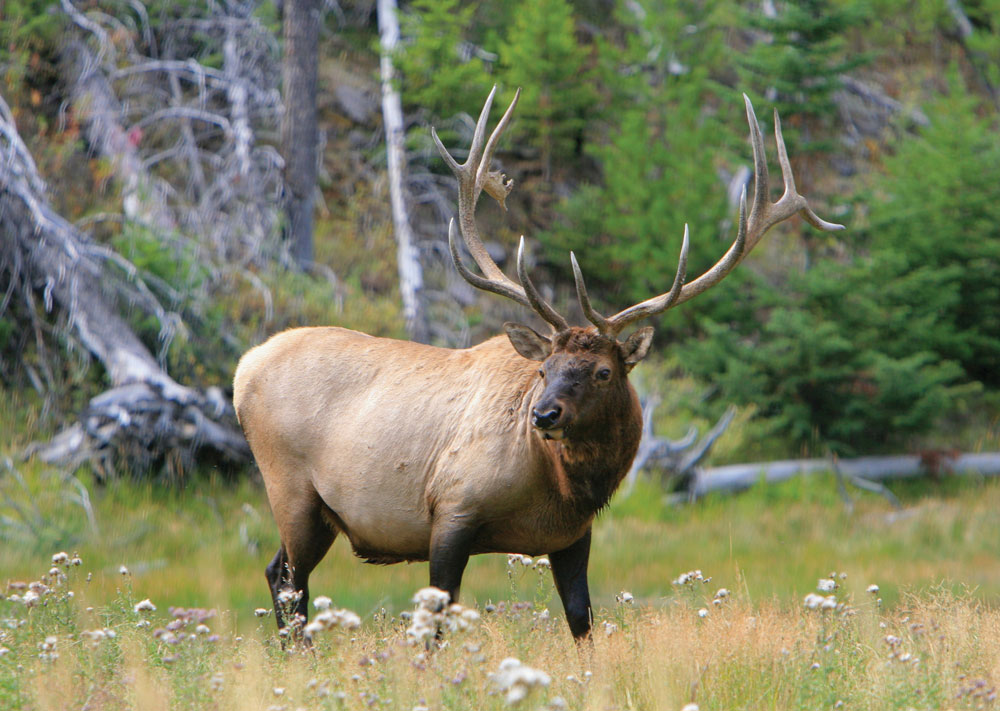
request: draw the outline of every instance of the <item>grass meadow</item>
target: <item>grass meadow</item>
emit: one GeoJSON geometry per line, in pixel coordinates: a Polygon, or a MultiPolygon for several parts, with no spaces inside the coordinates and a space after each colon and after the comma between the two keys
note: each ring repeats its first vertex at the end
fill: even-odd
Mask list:
{"type": "MultiPolygon", "coordinates": [[[[361,625],[316,630],[312,647],[281,643],[272,616],[256,617],[254,609],[271,607],[262,571],[279,543],[262,488],[251,475],[235,483],[204,473],[171,487],[122,479],[99,485],[82,471],[72,476],[11,458],[25,443],[0,444],[0,709],[502,709],[993,709],[1000,664],[1000,485],[962,477],[892,485],[903,510],[874,494],[856,491],[851,511],[841,500],[833,477],[811,477],[682,506],[669,505],[654,484],[642,483],[627,497],[618,497],[596,522],[590,576],[596,616],[593,646],[578,649],[572,642],[547,570],[502,556],[478,556],[469,564],[461,601],[476,611],[477,619],[436,612],[440,642],[413,633],[417,622],[436,615],[416,608],[411,598],[427,583],[427,565],[364,566],[339,539],[311,580],[312,593],[359,615],[361,625]]],[[[0,424],[11,428],[16,410],[0,408],[0,424]]]]}

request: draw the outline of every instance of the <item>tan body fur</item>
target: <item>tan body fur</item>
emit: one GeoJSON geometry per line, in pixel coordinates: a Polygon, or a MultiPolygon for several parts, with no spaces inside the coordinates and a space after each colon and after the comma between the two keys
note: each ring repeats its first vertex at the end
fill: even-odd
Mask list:
{"type": "Polygon", "coordinates": [[[347,535],[357,554],[374,562],[428,559],[434,522],[474,522],[478,528],[471,552],[516,552],[534,555],[560,550],[579,539],[626,472],[638,444],[639,404],[626,380],[629,426],[607,426],[601,438],[618,440],[610,462],[590,446],[543,439],[531,425],[529,412],[543,385],[536,363],[517,354],[506,336],[498,336],[470,349],[453,350],[370,336],[339,328],[300,328],[278,334],[242,357],[234,379],[234,405],[261,471],[291,567],[296,564],[294,551],[311,549],[301,537],[316,535],[318,509],[324,526],[347,535]],[[598,475],[607,480],[598,486],[573,480],[574,475],[598,475]]]}

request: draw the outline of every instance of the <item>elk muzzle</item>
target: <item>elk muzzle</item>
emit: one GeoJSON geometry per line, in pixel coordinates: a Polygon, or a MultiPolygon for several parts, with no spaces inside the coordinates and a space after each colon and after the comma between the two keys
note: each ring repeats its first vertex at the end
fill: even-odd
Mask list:
{"type": "Polygon", "coordinates": [[[570,412],[561,399],[545,391],[541,398],[531,410],[531,422],[533,427],[541,433],[544,439],[562,439],[564,435],[564,430],[573,418],[570,412]]]}

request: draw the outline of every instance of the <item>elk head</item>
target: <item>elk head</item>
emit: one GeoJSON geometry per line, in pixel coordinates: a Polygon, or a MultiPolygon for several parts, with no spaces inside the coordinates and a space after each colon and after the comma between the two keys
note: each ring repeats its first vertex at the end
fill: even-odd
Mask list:
{"type": "Polygon", "coordinates": [[[749,98],[744,95],[755,167],[754,198],[748,214],[745,185],[740,198],[738,234],[729,249],[717,263],[692,282],[685,283],[690,234],[685,226],[677,271],[669,290],[606,318],[592,307],[580,267],[574,254],[570,255],[579,302],[592,327],[573,327],[543,299],[531,281],[525,265],[523,236],[517,254],[518,284],[506,276],[489,255],[480,239],[475,221],[475,205],[483,189],[505,209],[505,199],[514,186],[501,172],[488,170],[500,136],[508,124],[520,94],[520,89],[487,141],[486,125],[497,87],[493,88],[479,116],[466,162],[459,165],[443,145],[432,127],[431,133],[441,155],[459,180],[459,223],[463,241],[484,276],[471,272],[463,263],[457,244],[454,219],[449,226],[449,246],[457,270],[472,286],[505,296],[535,311],[553,330],[548,337],[520,324],[505,323],[505,330],[516,351],[523,357],[540,362],[539,374],[545,384],[532,403],[532,424],[545,438],[558,439],[601,419],[590,416],[627,390],[627,374],[649,351],[654,329],[643,327],[624,340],[617,338],[625,328],[644,318],[659,314],[700,294],[721,281],[740,263],[771,227],[799,212],[811,224],[821,230],[841,230],[844,226],[821,220],[797,191],[783,139],[779,117],[774,113],[776,143],[785,192],[775,204],[769,201],[769,178],[761,131],[749,98]]]}

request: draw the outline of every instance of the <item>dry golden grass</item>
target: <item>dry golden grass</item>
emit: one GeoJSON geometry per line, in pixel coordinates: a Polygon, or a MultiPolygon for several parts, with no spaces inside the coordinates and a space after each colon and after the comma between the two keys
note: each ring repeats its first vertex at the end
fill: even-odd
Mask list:
{"type": "Polygon", "coordinates": [[[578,709],[681,709],[693,703],[700,709],[980,709],[995,705],[994,681],[1000,673],[1000,613],[969,597],[943,589],[907,597],[891,611],[883,611],[875,593],[825,592],[831,609],[809,609],[800,603],[752,602],[739,591],[716,598],[716,582],[675,584],[669,597],[651,603],[621,602],[597,615],[593,645],[574,646],[563,619],[532,602],[505,602],[487,611],[465,632],[444,632],[441,643],[414,643],[407,635],[408,620],[379,614],[355,629],[336,628],[318,634],[313,648],[281,648],[270,616],[251,634],[240,635],[232,615],[216,612],[201,631],[168,610],[135,612],[136,594],[125,584],[117,597],[98,607],[80,569],[67,569],[69,580],[41,579],[50,588],[29,606],[24,603],[26,591],[9,590],[0,604],[0,709],[215,709],[232,711],[294,709],[578,709]],[[521,702],[513,703],[496,672],[510,656],[547,675],[550,683],[532,688],[521,702]],[[45,658],[45,638],[55,637],[56,658],[45,658]],[[106,636],[94,642],[85,631],[103,629],[106,636]]]}

